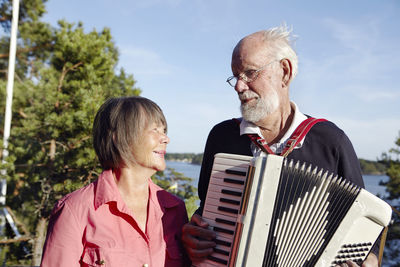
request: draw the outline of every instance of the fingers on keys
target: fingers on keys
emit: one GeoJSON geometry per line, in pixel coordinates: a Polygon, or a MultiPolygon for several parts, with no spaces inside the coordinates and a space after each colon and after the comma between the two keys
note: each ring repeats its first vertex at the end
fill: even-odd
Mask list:
{"type": "Polygon", "coordinates": [[[182,236],[182,240],[185,245],[187,251],[192,260],[199,259],[203,258],[209,255],[213,252],[213,247],[217,246],[213,240],[215,239],[216,235],[214,231],[208,229],[208,223],[202,220],[201,216],[195,214],[192,218],[190,223],[184,225],[182,232],[183,232],[182,236]]]}
{"type": "Polygon", "coordinates": [[[354,262],[349,260],[347,261],[346,262],[339,265],[334,266],[336,267],[359,267],[359,265],[358,265],[354,262]]]}

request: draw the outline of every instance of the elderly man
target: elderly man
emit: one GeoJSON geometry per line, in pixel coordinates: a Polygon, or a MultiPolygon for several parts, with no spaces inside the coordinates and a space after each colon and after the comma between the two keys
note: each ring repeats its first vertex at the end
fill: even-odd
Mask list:
{"type": "MultiPolygon", "coordinates": [[[[204,153],[198,188],[201,205],[188,224],[183,227],[183,241],[192,260],[196,261],[209,255],[213,250],[215,233],[207,228],[207,223],[203,221],[201,216],[204,205],[214,157],[215,153],[227,153],[256,156],[266,153],[281,154],[292,134],[301,123],[307,118],[289,98],[289,87],[290,83],[297,73],[297,56],[290,45],[290,33],[284,26],[268,30],[257,32],[243,38],[236,46],[233,52],[231,66],[233,74],[227,81],[237,91],[241,104],[242,119],[236,120],[228,120],[220,123],[213,128],[208,137],[204,153]],[[252,142],[248,134],[256,134],[259,142],[252,142]]],[[[300,160],[350,179],[353,183],[363,187],[364,185],[358,160],[351,143],[345,133],[329,120],[315,123],[304,139],[295,146],[292,152],[287,155],[289,159],[300,160]]],[[[378,266],[377,257],[372,252],[362,266],[378,266]]],[[[348,266],[359,266],[352,262],[348,262],[348,266]]]]}

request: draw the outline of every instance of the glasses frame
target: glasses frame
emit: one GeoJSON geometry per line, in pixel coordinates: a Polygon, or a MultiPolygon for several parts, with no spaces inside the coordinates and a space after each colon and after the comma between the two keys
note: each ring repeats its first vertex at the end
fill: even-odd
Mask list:
{"type": "Polygon", "coordinates": [[[260,68],[256,70],[252,70],[252,69],[245,71],[236,76],[235,75],[228,77],[226,81],[230,86],[235,87],[240,78],[243,82],[248,83],[255,81],[258,77],[259,76],[259,72],[263,70],[268,66],[275,62],[280,61],[278,60],[273,60],[260,68]],[[256,76],[252,78],[249,78],[246,74],[246,72],[250,72],[250,71],[254,73],[252,74],[256,76]]]}

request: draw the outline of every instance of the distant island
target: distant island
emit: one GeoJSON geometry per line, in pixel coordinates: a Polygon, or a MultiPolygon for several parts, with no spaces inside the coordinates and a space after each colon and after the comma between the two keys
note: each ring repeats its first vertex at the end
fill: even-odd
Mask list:
{"type": "Polygon", "coordinates": [[[200,165],[202,162],[203,157],[203,153],[197,153],[199,154],[193,153],[166,153],[165,158],[165,160],[172,161],[176,161],[183,162],[200,165]]]}
{"type": "MultiPolygon", "coordinates": [[[[386,174],[386,170],[388,166],[382,161],[370,161],[372,160],[359,159],[363,175],[384,175],[386,174]]],[[[200,165],[202,161],[203,157],[203,153],[167,153],[165,157],[166,160],[171,161],[176,161],[183,162],[200,165]]]]}
{"type": "Polygon", "coordinates": [[[389,166],[387,164],[389,163],[382,161],[373,161],[369,160],[359,159],[362,171],[363,174],[368,175],[386,175],[386,171],[389,166]]]}

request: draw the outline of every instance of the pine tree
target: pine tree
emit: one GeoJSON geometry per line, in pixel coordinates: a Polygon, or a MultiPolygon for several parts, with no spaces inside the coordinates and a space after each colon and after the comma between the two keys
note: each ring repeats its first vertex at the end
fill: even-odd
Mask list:
{"type": "MultiPolygon", "coordinates": [[[[10,153],[6,163],[8,188],[7,203],[26,227],[27,235],[32,235],[32,243],[26,244],[34,255],[23,255],[18,244],[10,247],[9,262],[27,263],[22,258],[32,258],[32,265],[39,265],[48,219],[54,203],[64,195],[93,181],[101,171],[92,147],[91,134],[92,122],[97,109],[109,96],[140,95],[140,90],[135,87],[135,80],[122,69],[118,74],[115,69],[118,61],[118,52],[112,40],[110,30],[106,28],[99,32],[94,30],[86,34],[81,23],[75,25],[62,20],[56,29],[38,20],[44,9],[44,1],[26,1],[22,5],[22,16],[20,20],[14,93],[12,126],[8,149],[10,153]]],[[[7,65],[7,57],[0,57],[0,75],[1,100],[5,95],[6,75],[3,75],[7,65]]],[[[0,55],[8,55],[8,37],[3,37],[0,41],[0,55]]],[[[7,6],[11,1],[3,1],[1,3],[2,18],[7,18],[7,6]]],[[[3,123],[4,103],[1,103],[1,122],[3,123]]],[[[5,32],[9,24],[3,22],[2,25],[5,32]]]]}
{"type": "MultiPolygon", "coordinates": [[[[398,211],[400,211],[400,133],[395,143],[395,147],[383,155],[383,160],[390,166],[387,170],[387,175],[389,176],[389,180],[386,182],[384,184],[388,193],[386,200],[398,211]]],[[[388,233],[384,255],[384,260],[385,266],[390,266],[392,267],[399,266],[400,258],[400,217],[398,213],[394,212],[392,216],[392,222],[389,228],[388,233]]]]}

